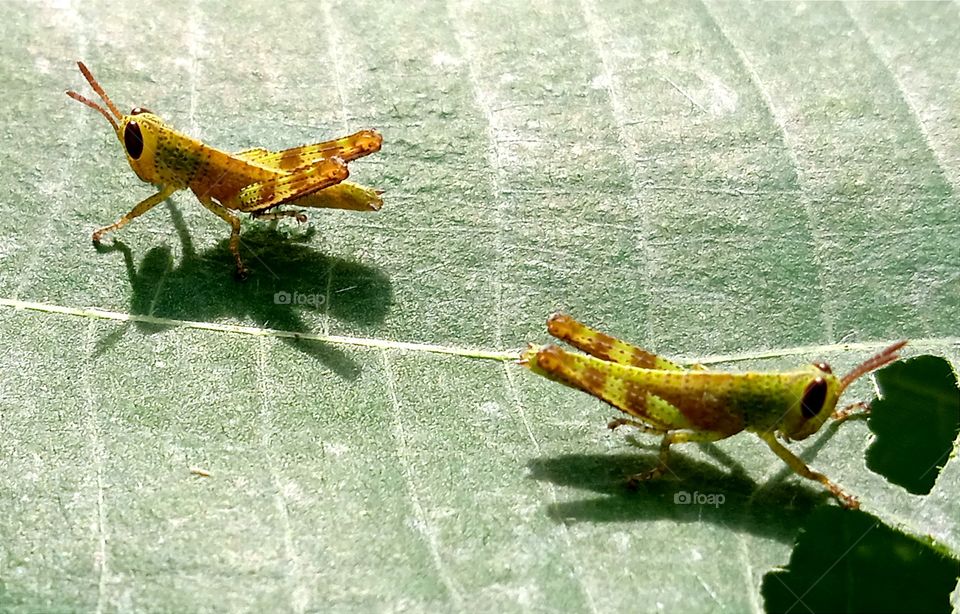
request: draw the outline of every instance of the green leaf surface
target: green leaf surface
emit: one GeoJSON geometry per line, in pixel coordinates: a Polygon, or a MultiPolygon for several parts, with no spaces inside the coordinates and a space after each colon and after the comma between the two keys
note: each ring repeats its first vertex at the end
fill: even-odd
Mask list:
{"type": "MultiPolygon", "coordinates": [[[[960,365],[960,91],[957,87],[958,4],[819,3],[447,2],[216,3],[196,0],[138,8],[108,2],[8,2],[0,5],[0,126],[0,611],[761,611],[763,576],[788,563],[797,534],[813,512],[835,504],[815,485],[795,476],[758,439],[745,434],[707,446],[678,446],[676,477],[627,491],[620,480],[652,461],[657,441],[607,432],[613,409],[503,361],[504,353],[545,339],[544,318],[557,309],[668,356],[731,368],[776,370],[824,358],[841,374],[894,339],[911,339],[905,355],[933,354],[960,365]],[[226,226],[183,191],[116,234],[114,248],[93,250],[89,235],[153,193],[132,174],[104,118],[62,95],[67,88],[91,94],[73,62],[84,60],[119,107],[147,106],[179,129],[221,149],[286,148],[372,127],[384,133],[384,151],[351,164],[352,179],[387,191],[381,212],[311,211],[310,226],[245,222],[244,250],[253,275],[244,285],[233,281],[226,226]],[[723,505],[678,504],[680,492],[725,496],[723,505]],[[275,301],[278,291],[313,298],[295,305],[275,301]]],[[[868,469],[864,455],[872,437],[865,421],[850,420],[791,447],[859,498],[865,511],[895,531],[960,557],[960,466],[955,449],[927,495],[914,495],[868,469]]],[[[849,401],[873,398],[867,377],[850,388],[849,401]]]]}

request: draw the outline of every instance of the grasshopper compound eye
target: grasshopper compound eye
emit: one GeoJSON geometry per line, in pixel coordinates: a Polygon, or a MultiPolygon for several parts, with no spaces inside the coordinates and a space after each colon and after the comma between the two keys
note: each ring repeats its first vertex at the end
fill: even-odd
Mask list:
{"type": "Polygon", "coordinates": [[[823,378],[817,377],[808,385],[804,392],[801,402],[801,411],[804,418],[810,419],[818,415],[822,409],[826,400],[828,388],[827,382],[823,378]]]}
{"type": "Polygon", "coordinates": [[[124,146],[128,153],[134,160],[139,159],[143,152],[144,144],[141,129],[136,121],[129,121],[124,128],[124,146]]]}
{"type": "Polygon", "coordinates": [[[144,113],[153,113],[149,109],[141,107],[135,107],[131,110],[130,115],[136,115],[144,113]]]}

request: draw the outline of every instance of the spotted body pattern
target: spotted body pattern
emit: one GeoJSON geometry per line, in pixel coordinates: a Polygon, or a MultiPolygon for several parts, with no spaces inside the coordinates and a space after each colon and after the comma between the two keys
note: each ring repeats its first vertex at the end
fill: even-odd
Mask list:
{"type": "Polygon", "coordinates": [[[121,114],[83,63],[77,62],[82,74],[110,111],[71,90],[69,96],[100,112],[111,124],[124,147],[128,162],[139,178],[160,188],[158,193],[144,200],[115,223],[93,232],[93,241],[98,244],[104,234],[118,229],[164,200],[177,190],[189,188],[204,206],[231,225],[230,249],[235,258],[238,276],[247,274],[239,252],[240,220],[230,211],[239,211],[263,218],[295,217],[299,221],[307,220],[302,211],[276,209],[282,205],[315,208],[335,208],[362,211],[377,211],[382,204],[379,191],[345,182],[349,174],[347,163],[375,152],[381,148],[382,137],[374,130],[364,130],[340,139],[297,147],[277,152],[256,148],[230,154],[209,146],[172,128],[150,111],[137,106],[127,115],[121,114]]]}
{"type": "Polygon", "coordinates": [[[610,427],[633,426],[645,432],[663,435],[658,466],[651,471],[633,477],[639,480],[658,476],[667,469],[668,451],[671,443],[716,441],[746,430],[756,434],[797,473],[822,483],[847,507],[858,507],[857,501],[823,475],[812,470],[776,439],[801,440],[818,431],[829,417],[844,417],[850,413],[848,409],[835,411],[841,393],[853,381],[862,375],[896,359],[905,341],[894,344],[841,378],[835,376],[827,363],[821,363],[785,372],[714,372],[697,365],[687,368],[588,327],[566,315],[556,314],[547,321],[548,332],[584,351],[587,355],[569,352],[555,345],[529,347],[521,354],[521,363],[537,373],[592,394],[631,417],[612,420],[610,427]]]}

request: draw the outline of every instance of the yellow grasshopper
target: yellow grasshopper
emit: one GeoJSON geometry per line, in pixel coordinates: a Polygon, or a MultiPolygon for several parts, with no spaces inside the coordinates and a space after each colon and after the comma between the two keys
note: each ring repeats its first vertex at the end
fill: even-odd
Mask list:
{"type": "Polygon", "coordinates": [[[170,127],[149,110],[137,106],[127,115],[122,115],[84,64],[78,61],[79,70],[113,115],[98,104],[73,91],[66,91],[68,96],[100,112],[110,123],[124,148],[129,164],[140,179],[159,187],[159,192],[142,201],[116,222],[95,231],[91,238],[96,245],[106,233],[119,229],[181,189],[190,188],[202,205],[231,225],[230,249],[235,259],[238,278],[246,277],[246,270],[240,255],[240,219],[230,211],[250,213],[252,217],[263,219],[294,217],[300,222],[307,221],[304,212],[294,210],[275,210],[281,205],[375,211],[382,205],[379,191],[344,182],[348,175],[347,163],[380,150],[382,138],[376,131],[366,130],[335,140],[273,152],[259,147],[232,154],[213,148],[170,127]]]}
{"type": "Polygon", "coordinates": [[[660,476],[666,470],[670,444],[717,441],[746,430],[756,434],[799,475],[822,483],[846,508],[858,508],[859,502],[822,474],[812,470],[777,439],[802,440],[819,430],[828,418],[844,419],[858,409],[869,409],[863,402],[835,410],[841,393],[857,378],[899,358],[898,352],[907,342],[897,342],[861,364],[842,378],[833,375],[830,366],[822,362],[794,370],[781,372],[712,372],[699,365],[684,368],[668,360],[593,329],[564,314],[555,314],[546,322],[550,334],[586,352],[589,356],[566,351],[555,345],[531,346],[522,352],[520,362],[532,371],[589,393],[631,416],[610,421],[611,430],[627,424],[647,433],[663,435],[658,464],[653,470],[632,477],[631,482],[660,476]]]}

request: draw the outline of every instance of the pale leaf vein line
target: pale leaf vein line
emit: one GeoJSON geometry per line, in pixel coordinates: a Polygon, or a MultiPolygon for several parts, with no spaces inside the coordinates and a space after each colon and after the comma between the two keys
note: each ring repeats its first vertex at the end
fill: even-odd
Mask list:
{"type": "MultiPolygon", "coordinates": [[[[595,614],[599,611],[596,604],[596,600],[585,579],[586,573],[583,565],[580,561],[580,553],[576,551],[568,526],[561,522],[558,527],[566,549],[570,554],[571,564],[575,578],[585,599],[589,611],[595,614]]],[[[513,378],[513,370],[507,365],[503,364],[505,383],[513,404],[534,450],[539,457],[541,453],[541,448],[534,434],[524,408],[515,382],[513,378]]],[[[549,483],[544,483],[550,503],[555,504],[558,500],[555,487],[549,483]]]]}
{"type": "Polygon", "coordinates": [[[949,181],[955,193],[960,188],[960,177],[957,172],[945,165],[945,156],[940,147],[935,145],[925,122],[918,111],[916,103],[905,87],[887,58],[881,53],[873,35],[863,25],[860,18],[844,2],[843,7],[858,30],[862,34],[867,45],[873,55],[880,63],[897,89],[900,96],[917,125],[926,146],[932,154],[933,158],[942,175],[949,181]]]}
{"type": "MultiPolygon", "coordinates": [[[[484,91],[478,69],[478,52],[464,30],[463,15],[464,11],[455,9],[451,5],[452,0],[447,0],[447,7],[448,20],[452,27],[454,37],[460,49],[466,57],[467,71],[475,102],[485,121],[487,141],[486,155],[489,167],[494,171],[488,174],[491,189],[495,200],[494,217],[496,250],[502,255],[504,251],[502,232],[503,228],[504,192],[504,170],[503,157],[500,151],[498,121],[484,91]]],[[[495,345],[502,346],[503,332],[503,267],[508,258],[501,256],[494,259],[494,288],[495,312],[494,335],[495,345]]]]}
{"type": "Polygon", "coordinates": [[[260,448],[265,459],[273,488],[273,499],[283,532],[283,546],[291,585],[290,596],[292,609],[296,612],[305,612],[308,607],[309,588],[306,584],[306,576],[296,548],[296,541],[280,476],[276,458],[272,451],[272,421],[271,396],[267,386],[271,376],[267,373],[267,362],[266,339],[261,337],[258,343],[256,374],[258,392],[260,397],[260,448]]]}
{"type": "MultiPolygon", "coordinates": [[[[179,320],[109,311],[96,308],[78,308],[12,299],[0,298],[0,306],[43,313],[125,322],[143,323],[174,328],[183,328],[260,337],[313,341],[342,345],[404,351],[433,353],[452,356],[509,362],[518,360],[520,350],[493,350],[478,348],[469,348],[428,343],[399,341],[385,339],[317,334],[249,326],[200,321],[179,320]]],[[[819,356],[850,351],[865,352],[883,349],[889,345],[889,341],[877,341],[803,345],[732,353],[696,356],[671,355],[675,360],[705,364],[729,363],[778,358],[789,356],[819,356]]],[[[947,337],[910,338],[908,349],[914,350],[942,351],[950,347],[960,347],[960,337],[947,337]]]]}
{"type": "MultiPolygon", "coordinates": [[[[98,408],[91,383],[90,362],[83,370],[83,390],[86,408],[86,426],[90,439],[93,464],[96,474],[96,502],[97,520],[95,524],[97,545],[94,558],[98,572],[98,592],[96,610],[97,614],[103,612],[107,598],[107,587],[109,575],[107,514],[106,510],[103,478],[104,468],[104,452],[99,423],[98,408]]],[[[85,355],[93,355],[96,322],[91,321],[87,327],[85,343],[86,347],[85,355]]]]}
{"type": "Polygon", "coordinates": [[[198,85],[201,66],[202,42],[205,38],[201,23],[201,19],[203,14],[199,7],[197,0],[192,0],[189,9],[188,23],[185,32],[186,46],[189,52],[189,122],[191,134],[198,139],[202,136],[197,118],[198,85]]]}
{"type": "Polygon", "coordinates": [[[835,340],[834,322],[830,314],[835,312],[832,298],[828,290],[824,263],[829,262],[826,252],[824,232],[817,222],[818,216],[814,213],[813,205],[802,184],[807,183],[797,153],[797,145],[787,127],[787,121],[780,109],[774,103],[772,97],[755,68],[739,45],[731,37],[724,26],[713,12],[706,0],[699,0],[706,14],[715,26],[720,35],[734,53],[761,98],[783,139],[790,161],[796,172],[797,180],[801,187],[799,198],[804,211],[805,221],[812,240],[816,262],[815,266],[820,296],[820,320],[824,329],[824,337],[831,342],[835,340]]]}
{"type": "MultiPolygon", "coordinates": [[[[623,148],[631,154],[623,160],[632,186],[633,197],[637,207],[642,208],[644,202],[642,196],[645,186],[637,169],[637,162],[641,149],[639,143],[630,135],[628,113],[624,104],[625,96],[619,77],[611,65],[608,52],[601,43],[602,37],[602,22],[590,0],[580,0],[580,9],[587,28],[589,38],[600,63],[601,73],[601,80],[604,84],[607,100],[616,126],[617,136],[623,148]]],[[[635,216],[638,221],[638,233],[643,265],[648,271],[654,255],[650,245],[651,229],[648,221],[651,216],[649,211],[641,211],[635,216]]],[[[646,339],[655,339],[653,318],[647,316],[644,320],[646,339]]],[[[653,302],[651,288],[645,283],[642,287],[646,296],[644,301],[648,309],[652,308],[653,302]]],[[[651,279],[650,275],[642,271],[637,276],[642,279],[651,279]]]]}
{"type": "Polygon", "coordinates": [[[753,575],[753,567],[747,542],[742,532],[738,531],[731,531],[737,540],[738,554],[743,564],[745,588],[745,594],[749,596],[749,600],[751,611],[755,614],[761,614],[765,611],[757,598],[760,592],[754,584],[753,575]]]}
{"type": "Polygon", "coordinates": [[[395,380],[387,352],[381,349],[381,356],[385,381],[392,407],[393,431],[399,463],[417,525],[418,531],[426,543],[438,577],[450,596],[451,600],[458,609],[463,608],[463,596],[456,582],[444,564],[440,552],[437,535],[421,503],[414,477],[410,459],[407,438],[402,419],[402,407],[397,394],[395,380]]]}
{"type": "Polygon", "coordinates": [[[310,333],[241,325],[225,324],[212,322],[180,320],[137,314],[130,314],[94,308],[75,308],[51,304],[0,298],[0,305],[18,310],[36,311],[41,313],[56,314],[124,322],[131,322],[178,328],[185,328],[243,335],[278,338],[299,341],[315,341],[324,343],[405,351],[417,351],[482,359],[505,361],[518,359],[518,350],[501,351],[461,347],[438,344],[398,341],[384,339],[310,333]]]}
{"type": "Polygon", "coordinates": [[[341,126],[344,131],[348,131],[348,124],[347,97],[345,91],[343,77],[343,69],[340,49],[344,49],[340,44],[341,39],[339,27],[331,13],[331,3],[321,3],[324,28],[327,35],[327,54],[333,68],[332,72],[337,93],[341,126]]]}
{"type": "MultiPolygon", "coordinates": [[[[344,134],[348,133],[348,122],[347,99],[344,86],[342,61],[338,50],[342,48],[339,43],[341,39],[339,27],[333,17],[330,2],[321,2],[321,7],[324,26],[327,38],[327,54],[333,68],[333,74],[339,105],[339,113],[342,127],[344,134]]],[[[330,323],[330,307],[334,265],[332,258],[328,265],[326,275],[323,328],[323,332],[328,334],[330,323]]]]}

